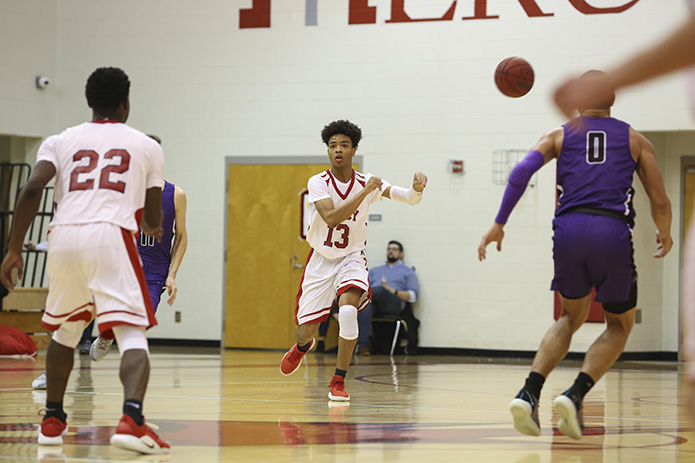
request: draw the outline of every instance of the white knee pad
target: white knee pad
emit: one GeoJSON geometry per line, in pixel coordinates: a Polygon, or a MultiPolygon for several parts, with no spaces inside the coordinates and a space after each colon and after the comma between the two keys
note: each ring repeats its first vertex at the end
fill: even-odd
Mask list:
{"type": "Polygon", "coordinates": [[[349,340],[357,339],[359,332],[357,318],[357,308],[351,305],[344,305],[339,308],[339,336],[344,339],[349,340]]]}
{"type": "Polygon", "coordinates": [[[74,322],[64,322],[52,335],[52,339],[56,342],[66,347],[72,348],[74,349],[79,343],[86,324],[82,319],[74,322]]]}
{"type": "Polygon", "coordinates": [[[112,327],[113,332],[118,344],[119,351],[121,355],[126,351],[132,349],[140,349],[144,350],[149,354],[148,342],[145,333],[146,328],[142,326],[120,325],[112,327]]]}

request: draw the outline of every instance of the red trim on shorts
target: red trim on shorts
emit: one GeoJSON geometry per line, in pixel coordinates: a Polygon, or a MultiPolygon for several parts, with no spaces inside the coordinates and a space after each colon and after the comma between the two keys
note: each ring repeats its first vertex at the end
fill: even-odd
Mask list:
{"type": "Polygon", "coordinates": [[[76,321],[83,320],[88,324],[92,321],[93,317],[92,310],[79,310],[89,306],[93,306],[94,304],[90,302],[81,306],[69,313],[58,317],[46,312],[45,315],[55,318],[69,317],[65,320],[64,320],[57,324],[53,324],[46,322],[42,320],[41,323],[46,329],[50,331],[54,331],[58,330],[63,323],[72,322],[76,321]]]}
{"type": "Polygon", "coordinates": [[[339,189],[337,185],[336,181],[334,177],[330,171],[330,168],[326,171],[329,175],[334,188],[341,199],[346,200],[353,187],[355,182],[355,172],[353,168],[352,175],[351,180],[346,192],[343,194],[339,189]]]}
{"type": "Polygon", "coordinates": [[[309,253],[307,259],[302,275],[300,282],[298,291],[296,299],[295,314],[295,322],[299,327],[299,321],[297,316],[299,308],[299,301],[303,293],[302,288],[303,282],[305,277],[305,273],[308,266],[310,260],[315,250],[312,248],[309,253]]]}
{"type": "MultiPolygon", "coordinates": [[[[329,307],[324,309],[322,309],[328,311],[327,313],[320,317],[305,322],[302,324],[319,323],[323,322],[327,320],[328,320],[331,314],[330,310],[331,308],[329,307]]],[[[321,311],[317,312],[318,313],[321,311]]]]}
{"type": "Polygon", "coordinates": [[[49,331],[54,332],[52,331],[57,331],[60,327],[60,325],[55,325],[49,324],[43,321],[42,320],[42,325],[49,331]]]}
{"type": "MultiPolygon", "coordinates": [[[[371,303],[372,299],[372,295],[371,286],[367,285],[368,290],[367,293],[368,297],[356,310],[360,311],[367,307],[371,303]]],[[[338,289],[337,294],[337,298],[341,295],[346,291],[351,288],[356,288],[364,292],[364,289],[353,284],[349,284],[338,289]]],[[[348,280],[351,281],[360,281],[358,280],[348,280]]]]}
{"type": "Polygon", "coordinates": [[[98,327],[100,331],[99,337],[106,340],[113,340],[115,337],[112,330],[114,326],[124,326],[124,325],[137,327],[141,327],[144,325],[133,325],[135,324],[119,321],[113,321],[102,324],[99,324],[98,327]]]}
{"type": "MultiPolygon", "coordinates": [[[[341,283],[344,284],[345,284],[349,282],[357,282],[361,283],[368,288],[369,288],[369,284],[364,282],[364,281],[356,279],[349,279],[351,280],[346,280],[341,283]]],[[[362,287],[358,287],[358,286],[353,284],[349,286],[356,287],[357,287],[363,291],[364,291],[364,288],[362,287]]],[[[343,294],[341,293],[345,291],[340,291],[340,287],[338,295],[343,294]]]]}
{"type": "Polygon", "coordinates": [[[98,315],[101,316],[108,314],[117,313],[127,313],[127,314],[142,318],[144,318],[144,316],[140,314],[135,313],[130,311],[124,310],[112,310],[114,311],[102,312],[98,315]]]}
{"type": "Polygon", "coordinates": [[[68,317],[87,306],[92,305],[93,307],[94,303],[93,302],[89,302],[80,306],[69,313],[58,316],[53,315],[47,312],[44,314],[53,318],[59,318],[68,317]]]}
{"type": "MultiPolygon", "coordinates": [[[[331,307],[327,307],[329,308],[324,308],[312,313],[303,316],[303,318],[306,318],[311,317],[324,311],[328,311],[328,313],[323,316],[318,318],[314,320],[309,321],[312,323],[320,321],[325,321],[328,317],[330,314],[331,307]]],[[[305,322],[305,323],[309,323],[310,322],[305,322]]]]}
{"type": "MultiPolygon", "coordinates": [[[[157,323],[152,306],[144,272],[137,248],[135,237],[133,233],[121,227],[122,234],[127,252],[134,271],[138,281],[146,310],[149,324],[146,328],[150,328],[157,325],[157,323]]],[[[120,323],[124,325],[128,323],[120,323]]]]}

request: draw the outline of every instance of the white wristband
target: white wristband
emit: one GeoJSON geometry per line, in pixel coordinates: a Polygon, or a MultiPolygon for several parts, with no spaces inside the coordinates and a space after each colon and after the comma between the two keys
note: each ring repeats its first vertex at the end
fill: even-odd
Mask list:
{"type": "Polygon", "coordinates": [[[418,204],[421,200],[422,192],[417,192],[411,187],[407,189],[394,185],[392,185],[390,191],[390,195],[391,199],[402,202],[412,205],[418,204]]]}

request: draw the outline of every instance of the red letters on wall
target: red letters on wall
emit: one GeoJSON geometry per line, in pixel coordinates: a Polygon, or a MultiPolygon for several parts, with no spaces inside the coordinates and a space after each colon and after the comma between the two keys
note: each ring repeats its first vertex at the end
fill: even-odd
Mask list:
{"type": "Polygon", "coordinates": [[[253,0],[252,7],[251,9],[241,9],[240,12],[239,25],[240,29],[249,28],[270,28],[271,0],[253,0]]]}
{"type": "MultiPolygon", "coordinates": [[[[270,27],[271,9],[271,0],[253,0],[252,7],[240,10],[239,28],[265,28],[270,27]]],[[[405,0],[391,0],[391,16],[385,23],[397,23],[431,21],[450,21],[454,19],[455,11],[458,3],[465,3],[460,0],[454,0],[450,7],[441,18],[411,18],[405,11],[405,0]]],[[[377,6],[369,6],[369,0],[349,0],[348,9],[348,24],[376,24],[377,6]]],[[[586,15],[623,13],[641,0],[631,0],[621,6],[602,8],[591,5],[588,0],[567,0],[576,10],[586,15]]],[[[499,15],[489,15],[487,11],[488,0],[467,0],[467,2],[474,2],[474,16],[463,16],[462,20],[491,19],[498,19],[499,15]]],[[[528,17],[543,17],[554,16],[553,12],[544,12],[539,6],[535,0],[516,0],[524,10],[528,17]]]]}

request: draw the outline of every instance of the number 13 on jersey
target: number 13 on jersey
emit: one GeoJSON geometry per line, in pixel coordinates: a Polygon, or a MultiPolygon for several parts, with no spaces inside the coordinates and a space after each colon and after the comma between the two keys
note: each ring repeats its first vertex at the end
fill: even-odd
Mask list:
{"type": "MultiPolygon", "coordinates": [[[[349,243],[349,237],[350,229],[348,225],[344,223],[342,223],[333,228],[328,227],[328,232],[327,237],[323,244],[325,246],[330,247],[334,246],[339,249],[343,249],[347,247],[349,243]],[[334,242],[334,232],[336,232],[336,239],[334,242]]],[[[359,211],[357,210],[348,221],[355,222],[359,211]]]]}

